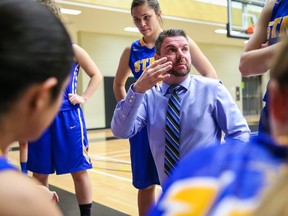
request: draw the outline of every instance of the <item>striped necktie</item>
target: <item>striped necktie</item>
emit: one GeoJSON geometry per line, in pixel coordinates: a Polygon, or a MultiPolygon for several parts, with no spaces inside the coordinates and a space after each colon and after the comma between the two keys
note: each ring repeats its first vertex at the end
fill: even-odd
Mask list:
{"type": "Polygon", "coordinates": [[[179,154],[180,134],[181,129],[180,126],[180,99],[178,95],[178,93],[183,87],[179,85],[175,84],[169,88],[172,93],[168,102],[166,117],[165,141],[165,148],[164,169],[166,174],[169,175],[171,171],[174,167],[177,162],[178,162],[180,153],[179,154]]]}

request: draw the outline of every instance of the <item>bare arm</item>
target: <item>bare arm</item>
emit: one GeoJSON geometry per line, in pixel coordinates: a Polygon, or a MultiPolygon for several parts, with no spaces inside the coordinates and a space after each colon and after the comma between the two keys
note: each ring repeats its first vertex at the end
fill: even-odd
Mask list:
{"type": "Polygon", "coordinates": [[[188,38],[189,42],[189,47],[191,55],[192,64],[201,75],[203,76],[217,79],[217,74],[215,70],[212,65],[207,58],[202,52],[196,43],[190,38],[188,38]]]}
{"type": "Polygon", "coordinates": [[[114,80],[113,87],[115,97],[117,101],[119,101],[124,98],[125,98],[126,95],[125,84],[131,71],[129,67],[130,49],[130,47],[126,47],[123,52],[120,58],[120,59],[116,73],[114,80]]]}
{"type": "Polygon", "coordinates": [[[276,44],[271,46],[263,46],[267,41],[267,29],[272,12],[276,0],[271,0],[266,3],[259,17],[258,23],[257,23],[255,31],[244,48],[244,50],[241,56],[239,65],[239,69],[242,75],[246,77],[251,76],[260,75],[264,73],[271,68],[271,60],[273,56],[279,45],[280,44],[276,44]]]}
{"type": "Polygon", "coordinates": [[[31,178],[16,171],[5,171],[0,173],[0,209],[1,215],[29,216],[33,215],[50,216],[61,216],[62,214],[59,209],[55,203],[55,201],[51,200],[51,196],[37,185],[36,181],[31,178]]]}
{"type": "Polygon", "coordinates": [[[82,94],[82,96],[79,96],[75,94],[72,94],[69,98],[72,104],[82,104],[86,102],[95,92],[99,86],[103,78],[103,77],[100,71],[97,66],[86,51],[82,48],[79,46],[75,44],[73,44],[74,55],[76,60],[84,71],[90,78],[90,80],[86,89],[82,94]]]}

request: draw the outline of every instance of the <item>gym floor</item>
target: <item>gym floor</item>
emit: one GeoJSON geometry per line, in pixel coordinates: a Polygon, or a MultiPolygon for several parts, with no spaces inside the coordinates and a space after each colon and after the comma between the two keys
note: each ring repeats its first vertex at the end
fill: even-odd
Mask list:
{"type": "MultiPolygon", "coordinates": [[[[132,180],[129,144],[128,139],[116,139],[113,135],[110,129],[99,130],[88,130],[88,137],[90,145],[89,153],[93,164],[93,169],[89,170],[89,174],[93,185],[93,201],[100,204],[116,210],[125,214],[134,216],[138,215],[137,202],[137,190],[132,185],[132,180]]],[[[49,184],[68,192],[74,193],[74,187],[71,175],[67,174],[63,175],[56,175],[54,174],[49,176],[49,184]]],[[[11,162],[19,167],[19,158],[18,143],[13,143],[12,147],[13,151],[8,152],[8,157],[11,162]]],[[[158,196],[161,190],[158,186],[156,196],[158,196]]],[[[28,176],[32,176],[30,172],[28,176]]],[[[61,203],[61,196],[60,201],[61,203]]]]}

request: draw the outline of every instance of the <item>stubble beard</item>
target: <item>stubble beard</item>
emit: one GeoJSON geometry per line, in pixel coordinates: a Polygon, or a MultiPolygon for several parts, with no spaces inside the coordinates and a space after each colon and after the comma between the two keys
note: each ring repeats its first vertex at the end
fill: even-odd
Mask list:
{"type": "Polygon", "coordinates": [[[183,77],[187,75],[187,73],[188,75],[191,69],[191,64],[186,64],[187,70],[183,70],[179,71],[180,70],[176,70],[175,71],[174,66],[169,73],[175,76],[176,77],[183,77]]]}

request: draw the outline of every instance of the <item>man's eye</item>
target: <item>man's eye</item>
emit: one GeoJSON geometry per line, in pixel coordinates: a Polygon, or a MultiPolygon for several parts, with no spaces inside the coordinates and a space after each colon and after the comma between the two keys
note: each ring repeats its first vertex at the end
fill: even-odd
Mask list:
{"type": "Polygon", "coordinates": [[[186,51],[190,50],[187,48],[189,47],[185,47],[181,50],[186,51]]]}

